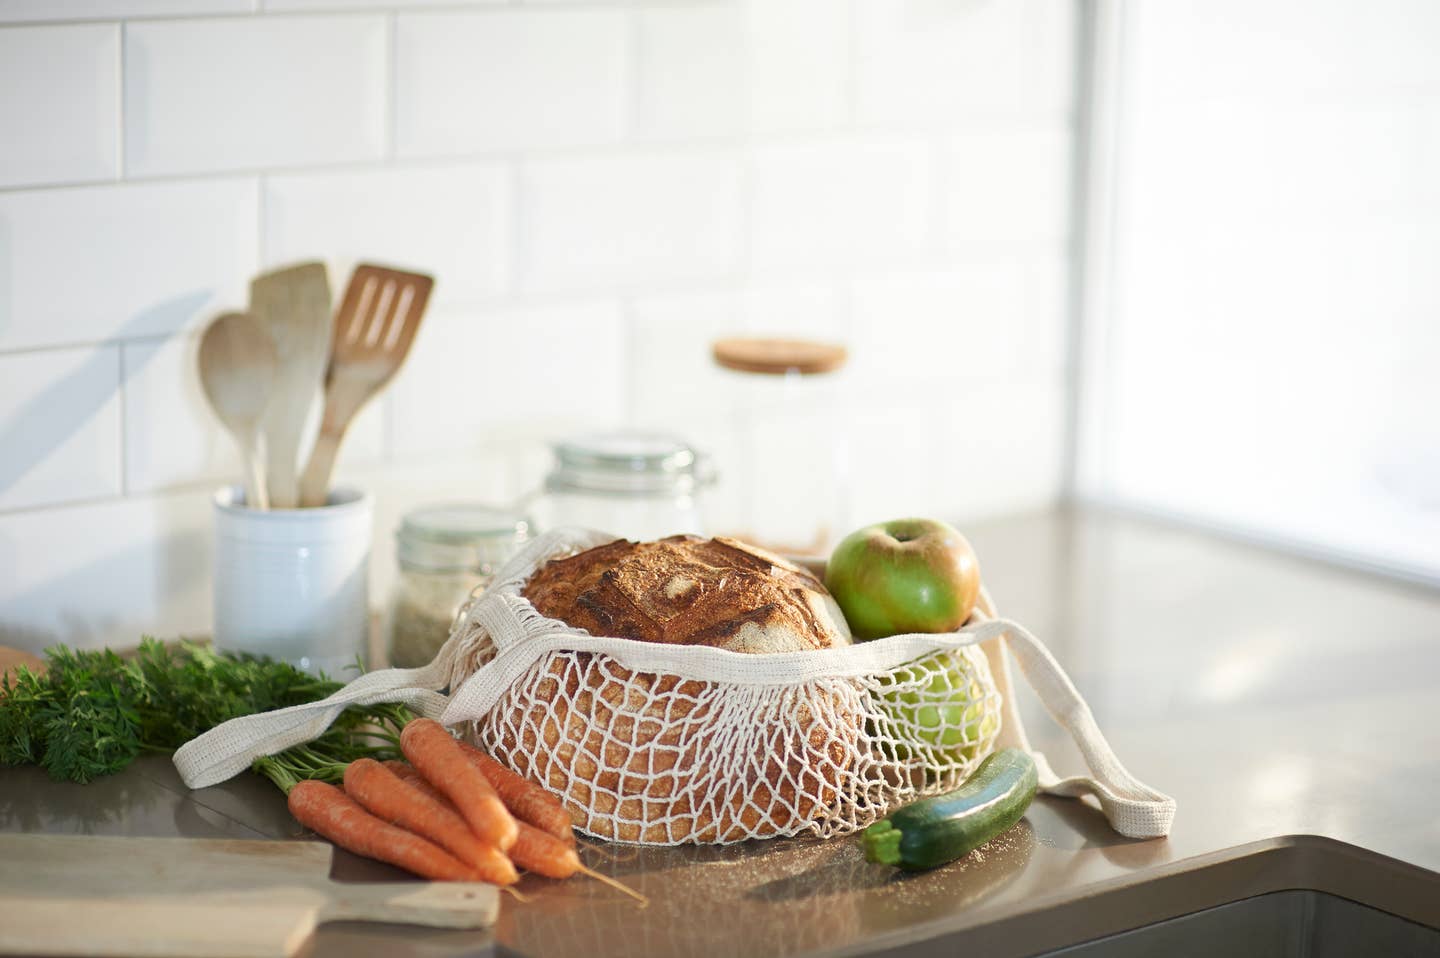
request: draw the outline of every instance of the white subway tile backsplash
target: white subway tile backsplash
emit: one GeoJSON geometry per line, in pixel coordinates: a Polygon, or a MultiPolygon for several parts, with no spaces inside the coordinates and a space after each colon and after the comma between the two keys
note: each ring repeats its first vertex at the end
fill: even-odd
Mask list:
{"type": "Polygon", "coordinates": [[[1047,116],[1068,117],[1076,106],[1076,60],[1078,3],[1074,0],[1026,0],[1026,31],[1027,43],[1024,82],[1025,113],[1039,117],[1047,116]]]}
{"type": "Polygon", "coordinates": [[[207,635],[210,621],[211,526],[209,492],[198,490],[179,495],[148,497],[0,515],[0,643],[37,651],[61,641],[77,648],[134,647],[146,634],[166,638],[207,635]]]}
{"type": "Polygon", "coordinates": [[[1020,0],[898,3],[893,0],[856,0],[856,78],[858,119],[866,125],[914,125],[927,128],[941,128],[981,117],[1012,118],[1024,109],[1027,38],[1026,4],[1020,0]]]}
{"type": "Polygon", "coordinates": [[[127,28],[125,110],[126,164],[129,174],[153,175],[380,159],[385,138],[387,29],[379,15],[232,19],[131,23],[127,28]]]}
{"type": "Polygon", "coordinates": [[[402,372],[393,385],[395,431],[393,453],[398,457],[460,453],[500,439],[550,437],[576,428],[613,427],[623,422],[627,379],[626,338],[618,304],[602,301],[475,311],[440,310],[428,317],[415,342],[408,372],[402,372]]]}
{"type": "Polygon", "coordinates": [[[160,340],[148,340],[123,344],[125,407],[124,426],[126,489],[131,494],[152,492],[174,486],[202,482],[242,482],[243,470],[235,442],[212,412],[200,384],[198,372],[198,332],[160,340]]]}
{"type": "MultiPolygon", "coordinates": [[[[125,405],[124,429],[126,492],[130,494],[143,494],[199,484],[210,486],[243,482],[244,474],[236,443],[213,413],[199,383],[197,360],[199,333],[123,344],[125,405]]],[[[347,431],[337,463],[337,470],[373,464],[383,458],[386,428],[384,400],[368,403],[347,431]]],[[[318,427],[320,404],[317,400],[307,434],[312,436],[318,427]]],[[[302,469],[310,446],[308,438],[302,444],[302,469]]]]}
{"type": "Polygon", "coordinates": [[[121,492],[119,357],[115,346],[54,350],[0,356],[0,511],[116,495],[121,492]]]}
{"type": "MultiPolygon", "coordinates": [[[[370,470],[386,460],[393,417],[392,404],[387,386],[386,391],[363,406],[346,431],[334,467],[334,476],[343,478],[360,470],[370,470]]],[[[303,469],[308,459],[310,444],[307,440],[302,445],[302,459],[298,466],[303,469]]],[[[316,404],[317,421],[311,426],[318,431],[318,418],[324,402],[316,404]]]]}
{"type": "MultiPolygon", "coordinates": [[[[722,474],[741,468],[747,460],[747,437],[736,434],[742,420],[751,423],[744,411],[756,404],[753,395],[766,379],[720,369],[712,358],[712,343],[721,338],[746,335],[804,337],[838,342],[845,340],[845,325],[839,290],[825,284],[789,283],[701,293],[681,293],[637,298],[631,305],[631,422],[681,436],[713,455],[722,474]]],[[[743,490],[722,482],[717,517],[739,520],[735,513],[743,490]]]]}
{"type": "Polygon", "coordinates": [[[522,165],[519,213],[521,218],[520,265],[522,287],[529,289],[604,287],[725,276],[737,267],[741,236],[739,159],[732,153],[635,153],[625,155],[537,160],[522,165]]]}
{"type": "Polygon", "coordinates": [[[0,22],[77,20],[82,19],[111,19],[129,17],[175,16],[200,16],[223,13],[245,13],[253,10],[256,0],[0,0],[0,22]]]}
{"type": "Polygon", "coordinates": [[[851,19],[846,8],[829,0],[743,0],[744,27],[747,46],[749,113],[751,128],[758,132],[784,132],[834,128],[848,122],[850,110],[851,19]]]}
{"type": "Polygon", "coordinates": [[[924,255],[931,246],[934,194],[932,153],[929,144],[918,140],[849,140],[760,146],[754,150],[752,162],[751,256],[759,269],[823,265],[857,265],[863,262],[891,262],[924,255]]]}
{"type": "Polygon", "coordinates": [[[962,382],[1000,380],[1020,374],[1059,376],[1063,353],[1063,316],[1059,308],[1063,295],[1051,270],[1018,261],[918,270],[909,269],[868,276],[855,280],[853,307],[854,314],[853,363],[858,375],[871,386],[900,387],[917,380],[962,382]]]}
{"type": "Polygon", "coordinates": [[[998,248],[1031,248],[1056,247],[1066,242],[1069,234],[1071,151],[1072,141],[1068,128],[1054,127],[956,135],[949,140],[945,155],[945,210],[949,247],[958,253],[987,255],[998,248]]]}
{"type": "Polygon", "coordinates": [[[400,15],[396,22],[395,53],[397,150],[402,157],[441,156],[487,150],[611,143],[623,137],[626,120],[628,32],[626,14],[617,10],[508,11],[400,15]]]}
{"type": "Polygon", "coordinates": [[[329,261],[337,298],[355,262],[368,261],[429,273],[437,280],[431,304],[464,303],[493,297],[507,288],[510,269],[511,204],[509,171],[499,165],[475,163],[453,166],[267,176],[264,185],[264,263],[269,266],[320,257],[329,261]]]}
{"type": "Polygon", "coordinates": [[[119,27],[110,24],[0,29],[0,149],[0,187],[36,184],[101,180],[115,177],[119,170],[119,27]]]}
{"type": "Polygon", "coordinates": [[[741,18],[731,6],[705,6],[701,7],[651,8],[638,11],[638,103],[636,125],[640,136],[648,138],[679,138],[689,136],[724,135],[736,132],[743,126],[746,103],[744,45],[741,18]]]}
{"type": "Polygon", "coordinates": [[[244,307],[247,281],[256,268],[258,198],[255,182],[244,179],[211,180],[28,191],[0,194],[0,350],[158,335],[188,328],[222,309],[244,307]]]}
{"type": "Polygon", "coordinates": [[[690,423],[707,419],[729,420],[726,395],[731,386],[726,373],[714,365],[710,345],[717,339],[745,334],[744,315],[734,293],[709,293],[676,294],[638,298],[631,306],[631,416],[638,424],[686,435],[690,423]]]}
{"type": "MultiPolygon", "coordinates": [[[[748,377],[715,369],[709,345],[722,335],[792,336],[841,342],[852,348],[834,412],[853,441],[850,499],[855,522],[916,513],[964,517],[1046,505],[1060,490],[1068,281],[1070,120],[1076,11],[1073,0],[734,0],[678,3],[571,0],[0,0],[0,22],[92,20],[96,23],[0,28],[0,645],[133,645],[141,634],[204,634],[210,626],[210,491],[241,476],[237,452],[203,401],[194,364],[200,324],[247,301],[247,280],[260,269],[316,257],[328,261],[337,296],[355,261],[376,261],[435,274],[436,295],[410,357],[384,399],[366,407],[346,438],[336,475],[376,493],[375,602],[393,579],[393,530],[406,508],[437,499],[509,500],[537,487],[551,461],[546,441],[573,431],[632,425],[672,431],[714,455],[723,480],[708,498],[715,528],[733,531],[760,515],[736,475],[822,423],[808,407],[786,405],[756,422],[748,377]]],[[[1376,275],[1417,274],[1428,240],[1401,251],[1378,243],[1376,275]]],[[[1401,192],[1384,184],[1346,195],[1354,207],[1401,192]]],[[[1416,157],[1435,146],[1417,133],[1416,157]]]]}
{"type": "Polygon", "coordinates": [[[1065,378],[1064,365],[1070,361],[1072,345],[1071,336],[1072,259],[1068,252],[1058,251],[1047,257],[1039,256],[1025,263],[1025,307],[1028,318],[1027,325],[1032,337],[1028,342],[1028,351],[1022,358],[1027,368],[1034,370],[1037,375],[1047,371],[1047,366],[1057,371],[1059,378],[1065,378]]]}
{"type": "Polygon", "coordinates": [[[850,337],[849,314],[843,302],[843,292],[832,284],[801,281],[789,281],[747,285],[737,294],[746,335],[808,339],[843,343],[850,337]]]}
{"type": "Polygon", "coordinates": [[[983,516],[1039,509],[1055,501],[1062,483],[1064,383],[1054,377],[1025,378],[1004,381],[921,385],[878,401],[852,402],[851,459],[855,465],[851,493],[851,516],[857,525],[916,514],[951,517],[961,522],[983,516]],[[943,428],[944,441],[936,442],[934,429],[943,428]]]}
{"type": "MultiPolygon", "coordinates": [[[[849,478],[850,517],[854,527],[911,515],[949,515],[954,509],[934,510],[942,478],[937,475],[939,452],[930,431],[916,426],[927,421],[943,398],[932,388],[907,390],[902,396],[878,397],[862,403],[853,395],[849,400],[848,456],[853,465],[849,478]]],[[[952,499],[957,477],[949,477],[952,499]]]]}
{"type": "Polygon", "coordinates": [[[930,514],[955,516],[957,521],[1043,509],[1053,504],[1061,494],[1064,468],[1066,383],[1060,377],[1040,375],[978,385],[973,389],[956,390],[940,414],[953,432],[952,441],[937,445],[938,458],[930,514]]]}

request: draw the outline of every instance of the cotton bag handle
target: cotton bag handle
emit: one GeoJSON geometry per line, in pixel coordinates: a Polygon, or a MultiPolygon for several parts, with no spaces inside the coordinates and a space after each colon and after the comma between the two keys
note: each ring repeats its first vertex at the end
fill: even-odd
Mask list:
{"type": "MultiPolygon", "coordinates": [[[[172,761],[185,784],[192,789],[219,784],[248,769],[255,759],[311,741],[323,733],[347,706],[399,702],[420,715],[438,720],[444,715],[450,699],[440,691],[448,687],[459,649],[459,628],[454,629],[431,663],[417,669],[389,669],[366,673],[325,699],[232,719],[190,740],[175,752],[172,761]]],[[[551,558],[575,552],[613,540],[614,536],[589,530],[574,528],[555,530],[525,544],[497,571],[495,585],[520,580],[551,558]]]]}
{"type": "Polygon", "coordinates": [[[448,704],[448,697],[440,692],[448,680],[448,663],[441,656],[427,666],[415,669],[389,669],[366,673],[325,699],[232,719],[213,728],[182,745],[171,758],[184,783],[193,790],[218,784],[248,769],[256,758],[272,755],[321,736],[348,706],[398,702],[419,715],[439,719],[448,704]]]}

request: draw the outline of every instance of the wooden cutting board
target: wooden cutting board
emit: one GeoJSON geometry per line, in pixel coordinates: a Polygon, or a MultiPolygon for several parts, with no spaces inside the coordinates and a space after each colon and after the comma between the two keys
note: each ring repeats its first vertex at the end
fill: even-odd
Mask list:
{"type": "Polygon", "coordinates": [[[336,920],[395,922],[454,928],[480,928],[492,925],[498,911],[498,889],[486,884],[426,882],[384,883],[342,883],[329,880],[332,846],[320,842],[220,840],[0,834],[0,954],[179,956],[218,958],[293,955],[321,922],[336,920]]]}
{"type": "Polygon", "coordinates": [[[19,666],[23,665],[36,672],[43,673],[46,669],[46,661],[42,658],[33,654],[5,646],[0,646],[0,674],[11,674],[19,666]]]}

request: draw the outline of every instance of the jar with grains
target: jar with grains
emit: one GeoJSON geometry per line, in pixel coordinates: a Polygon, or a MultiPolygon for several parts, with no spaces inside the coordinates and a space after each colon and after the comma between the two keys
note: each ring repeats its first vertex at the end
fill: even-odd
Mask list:
{"type": "Polygon", "coordinates": [[[384,633],[388,659],[391,666],[412,668],[428,664],[449,635],[457,611],[475,589],[487,585],[496,570],[529,535],[530,522],[513,511],[478,504],[458,503],[423,507],[406,514],[396,535],[398,572],[386,616],[384,633]]]}
{"type": "Polygon", "coordinates": [[[553,445],[555,461],[542,490],[525,506],[542,531],[565,525],[577,525],[637,540],[649,540],[680,533],[706,533],[701,497],[712,480],[709,461],[684,442],[670,435],[643,432],[615,432],[571,438],[553,445]]]}

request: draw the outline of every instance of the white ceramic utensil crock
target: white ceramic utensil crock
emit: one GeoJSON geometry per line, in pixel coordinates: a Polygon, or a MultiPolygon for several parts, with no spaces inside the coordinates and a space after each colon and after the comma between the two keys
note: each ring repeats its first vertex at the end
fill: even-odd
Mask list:
{"type": "Polygon", "coordinates": [[[312,672],[323,670],[334,678],[354,678],[352,666],[365,657],[368,641],[368,567],[372,527],[372,498],[358,489],[334,489],[324,507],[262,511],[247,508],[241,487],[222,487],[214,496],[215,533],[214,642],[217,649],[267,655],[312,672]]]}

